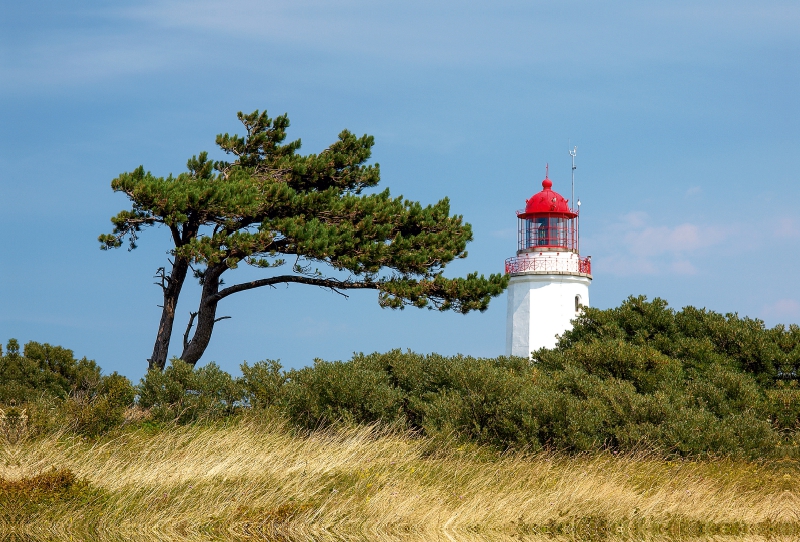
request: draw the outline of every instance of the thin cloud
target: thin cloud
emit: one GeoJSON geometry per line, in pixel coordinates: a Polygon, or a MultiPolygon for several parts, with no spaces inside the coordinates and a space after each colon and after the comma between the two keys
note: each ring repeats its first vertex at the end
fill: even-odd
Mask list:
{"type": "Polygon", "coordinates": [[[649,226],[627,232],[624,237],[625,245],[630,252],[642,256],[654,256],[669,253],[675,254],[690,252],[717,244],[726,238],[726,233],[722,227],[684,223],[673,227],[665,226],[649,226]]]}
{"type": "Polygon", "coordinates": [[[697,274],[697,269],[690,261],[686,260],[679,260],[677,261],[673,261],[670,265],[670,269],[674,274],[683,275],[692,275],[697,274]]]}
{"type": "Polygon", "coordinates": [[[593,249],[603,255],[596,258],[597,267],[619,276],[667,274],[696,275],[699,271],[695,260],[700,258],[706,249],[725,243],[735,233],[736,228],[717,225],[683,223],[675,226],[655,225],[646,213],[633,212],[624,216],[617,222],[610,225],[597,237],[591,238],[590,243],[593,249]]]}
{"type": "Polygon", "coordinates": [[[426,67],[547,68],[546,74],[574,73],[578,66],[584,74],[638,73],[643,63],[684,61],[721,63],[732,61],[731,49],[743,47],[742,38],[750,47],[794,36],[799,12],[788,3],[780,9],[766,9],[745,3],[728,2],[706,9],[700,17],[696,7],[681,5],[658,11],[634,2],[622,2],[610,7],[588,2],[572,6],[512,1],[472,4],[451,2],[427,3],[416,0],[393,3],[357,1],[324,2],[320,0],[285,2],[262,0],[156,0],[129,5],[119,4],[93,10],[69,10],[54,30],[28,32],[0,53],[0,79],[16,88],[27,88],[44,82],[77,84],[140,73],[157,73],[167,66],[178,68],[243,61],[250,55],[262,55],[265,61],[297,58],[300,52],[426,67]],[[675,31],[691,39],[674,39],[675,31]]]}
{"type": "Polygon", "coordinates": [[[0,78],[4,79],[3,87],[7,89],[33,86],[58,88],[62,85],[83,85],[114,78],[162,71],[194,54],[186,44],[154,39],[143,42],[140,38],[129,35],[111,35],[99,33],[93,36],[77,37],[63,34],[52,37],[15,54],[7,54],[0,58],[0,78]]]}
{"type": "Polygon", "coordinates": [[[585,239],[585,246],[595,254],[595,267],[613,275],[624,276],[669,274],[682,275],[695,275],[701,273],[703,266],[701,262],[708,257],[711,249],[734,251],[740,246],[760,246],[764,248],[779,248],[786,239],[800,239],[800,220],[790,217],[768,222],[763,229],[745,227],[740,223],[718,224],[709,224],[686,222],[673,226],[654,224],[648,214],[643,212],[631,212],[603,228],[601,232],[585,239]]]}
{"type": "Polygon", "coordinates": [[[782,218],[777,221],[776,226],[776,236],[780,238],[795,238],[800,237],[800,225],[796,219],[792,218],[782,218]]]}
{"type": "Polygon", "coordinates": [[[719,60],[730,57],[727,50],[733,43],[740,44],[743,28],[751,40],[775,39],[780,35],[792,36],[795,28],[790,22],[797,15],[791,9],[773,10],[754,9],[744,2],[739,9],[727,3],[699,18],[691,6],[674,7],[666,14],[656,13],[650,6],[644,7],[635,2],[624,2],[609,9],[589,3],[573,7],[544,5],[512,0],[493,4],[433,3],[415,0],[399,3],[379,3],[349,0],[333,3],[320,0],[301,0],[290,2],[255,0],[160,0],[118,9],[119,17],[180,33],[199,33],[280,45],[332,54],[347,54],[419,65],[532,67],[544,65],[571,70],[578,64],[604,72],[613,67],[625,69],[642,61],[683,61],[690,53],[695,60],[719,60]],[[698,48],[693,40],[676,40],[666,26],[673,30],[676,24],[688,35],[717,35],[720,39],[703,39],[704,47],[698,48]],[[716,22],[711,28],[707,24],[708,19],[716,22]]]}
{"type": "Polygon", "coordinates": [[[593,266],[596,270],[600,270],[611,275],[622,276],[653,275],[658,273],[659,269],[655,262],[625,254],[608,254],[594,258],[593,266]]]}

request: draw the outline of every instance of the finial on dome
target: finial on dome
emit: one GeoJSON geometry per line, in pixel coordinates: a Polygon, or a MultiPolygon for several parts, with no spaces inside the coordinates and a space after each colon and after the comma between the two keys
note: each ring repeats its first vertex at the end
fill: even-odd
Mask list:
{"type": "Polygon", "coordinates": [[[546,166],[546,176],[544,180],[542,181],[542,185],[545,190],[550,189],[552,186],[552,182],[549,178],[549,163],[547,163],[546,166]]]}

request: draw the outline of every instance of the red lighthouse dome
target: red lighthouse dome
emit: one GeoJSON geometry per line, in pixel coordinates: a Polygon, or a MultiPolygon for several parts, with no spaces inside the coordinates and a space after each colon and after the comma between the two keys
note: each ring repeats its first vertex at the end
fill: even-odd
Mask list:
{"type": "Polygon", "coordinates": [[[565,218],[570,219],[574,218],[578,215],[569,207],[567,199],[551,189],[553,183],[546,174],[546,178],[542,182],[543,190],[533,195],[530,199],[526,200],[526,206],[523,212],[518,212],[518,217],[523,219],[538,216],[544,216],[565,218]]]}
{"type": "Polygon", "coordinates": [[[517,215],[519,222],[519,245],[518,254],[546,250],[578,252],[578,210],[570,208],[568,200],[556,192],[552,190],[552,183],[547,172],[542,184],[542,190],[527,200],[525,209],[517,211],[517,215]]]}

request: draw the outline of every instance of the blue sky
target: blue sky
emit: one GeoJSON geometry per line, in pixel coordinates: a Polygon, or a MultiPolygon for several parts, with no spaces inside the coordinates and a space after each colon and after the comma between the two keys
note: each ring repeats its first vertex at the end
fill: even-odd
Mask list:
{"type": "MultiPolygon", "coordinates": [[[[769,326],[800,321],[798,173],[800,158],[800,6],[795,2],[589,2],[475,2],[253,1],[44,2],[5,3],[0,18],[0,337],[60,344],[136,379],[143,373],[158,323],[160,294],[151,276],[166,260],[168,241],[165,230],[147,230],[137,251],[100,252],[96,236],[110,230],[109,218],[129,203],[108,187],[114,176],[142,164],[155,174],[179,173],[191,155],[213,148],[216,133],[239,131],[236,112],[262,109],[291,116],[290,138],[302,138],[304,152],[320,152],[344,129],[375,135],[374,160],[381,165],[382,187],[427,204],[446,196],[475,229],[469,257],[448,267],[449,275],[499,272],[516,247],[514,213],[539,187],[548,161],[555,189],[569,196],[569,141],[578,146],[576,192],[582,202],[582,253],[593,256],[592,306],[614,307],[629,295],[661,296],[676,308],[691,305],[763,319],[769,326]]],[[[504,350],[506,298],[497,298],[486,313],[465,316],[412,309],[380,310],[374,292],[355,292],[348,300],[319,289],[294,286],[239,294],[224,301],[219,313],[233,317],[219,324],[205,357],[234,372],[242,360],[280,359],[285,366],[299,367],[315,359],[346,359],[354,352],[409,348],[416,351],[495,356],[504,350]]],[[[178,306],[177,339],[198,296],[192,285],[178,306]]]]}

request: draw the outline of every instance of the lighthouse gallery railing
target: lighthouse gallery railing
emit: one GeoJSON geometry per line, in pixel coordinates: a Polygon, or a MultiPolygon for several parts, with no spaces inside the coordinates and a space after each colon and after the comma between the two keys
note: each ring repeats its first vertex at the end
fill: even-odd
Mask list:
{"type": "Polygon", "coordinates": [[[591,274],[591,261],[590,257],[565,259],[548,257],[523,256],[508,258],[505,262],[505,274],[520,273],[528,271],[553,272],[561,272],[572,273],[591,274]]]}

